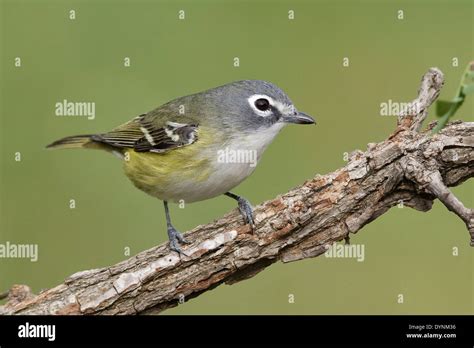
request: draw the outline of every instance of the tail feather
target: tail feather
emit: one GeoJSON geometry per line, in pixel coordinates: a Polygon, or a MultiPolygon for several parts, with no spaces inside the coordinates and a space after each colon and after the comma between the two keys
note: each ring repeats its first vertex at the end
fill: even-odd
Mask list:
{"type": "Polygon", "coordinates": [[[123,149],[117,148],[97,140],[95,139],[99,139],[97,135],[79,135],[66,137],[55,141],[52,143],[46,146],[46,148],[51,149],[60,149],[81,148],[96,149],[103,150],[107,152],[111,153],[118,157],[122,159],[124,158],[124,153],[123,149]]]}
{"type": "Polygon", "coordinates": [[[93,135],[78,135],[74,136],[71,136],[67,137],[57,140],[50,144],[45,147],[47,148],[81,148],[85,147],[92,142],[91,137],[93,135]]]}
{"type": "Polygon", "coordinates": [[[46,146],[46,148],[51,149],[59,149],[82,148],[95,149],[104,150],[107,152],[111,153],[120,158],[124,158],[123,149],[115,148],[109,145],[96,140],[97,139],[97,135],[88,134],[90,135],[79,135],[66,137],[55,141],[52,143],[46,146]]]}

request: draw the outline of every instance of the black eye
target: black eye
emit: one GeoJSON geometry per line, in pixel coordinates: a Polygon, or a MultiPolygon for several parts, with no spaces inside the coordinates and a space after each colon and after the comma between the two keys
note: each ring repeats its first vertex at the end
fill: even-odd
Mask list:
{"type": "Polygon", "coordinates": [[[266,111],[270,108],[270,104],[268,100],[264,98],[260,98],[255,101],[255,103],[254,103],[256,108],[261,111],[266,111]]]}

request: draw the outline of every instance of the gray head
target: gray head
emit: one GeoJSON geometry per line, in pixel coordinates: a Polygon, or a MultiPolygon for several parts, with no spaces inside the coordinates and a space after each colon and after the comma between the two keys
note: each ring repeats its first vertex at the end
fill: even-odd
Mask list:
{"type": "Polygon", "coordinates": [[[242,131],[252,132],[268,128],[278,123],[312,124],[315,123],[314,119],[307,115],[297,110],[288,96],[279,88],[275,85],[269,82],[258,80],[244,80],[234,82],[196,94],[189,96],[188,102],[193,105],[194,114],[200,114],[199,119],[212,121],[212,125],[220,124],[226,128],[233,129],[237,128],[242,131]]]}

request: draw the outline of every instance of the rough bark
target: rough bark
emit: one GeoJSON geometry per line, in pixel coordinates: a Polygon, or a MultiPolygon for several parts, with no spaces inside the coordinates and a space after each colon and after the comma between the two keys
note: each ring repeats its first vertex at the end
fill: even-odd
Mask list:
{"type": "Polygon", "coordinates": [[[243,221],[237,209],[209,225],[199,226],[186,234],[186,238],[193,243],[184,247],[185,257],[169,251],[167,243],[142,252],[113,266],[76,273],[57,286],[34,296],[25,285],[11,288],[8,302],[0,310],[4,314],[148,314],[157,313],[197,296],[223,283],[231,284],[251,277],[276,261],[288,262],[317,256],[323,253],[330,244],[347,238],[394,206],[400,204],[422,211],[428,211],[436,197],[465,222],[470,233],[471,246],[474,244],[474,210],[466,208],[449,190],[447,186],[456,186],[474,175],[474,123],[454,122],[434,137],[429,130],[419,133],[428,108],[437,97],[443,84],[443,74],[433,67],[423,78],[418,98],[413,101],[417,111],[399,118],[396,130],[388,139],[377,144],[369,144],[366,152],[356,151],[352,153],[346,166],[324,176],[318,175],[296,188],[256,207],[255,212],[256,227],[253,232],[243,221]]]}

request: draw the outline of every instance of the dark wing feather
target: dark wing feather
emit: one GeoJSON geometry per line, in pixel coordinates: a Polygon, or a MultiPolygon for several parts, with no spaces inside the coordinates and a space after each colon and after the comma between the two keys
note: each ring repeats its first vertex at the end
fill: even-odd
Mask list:
{"type": "Polygon", "coordinates": [[[197,140],[197,124],[188,124],[172,122],[156,122],[156,118],[143,114],[128,122],[116,128],[110,132],[93,136],[92,140],[106,144],[114,147],[123,148],[132,148],[139,152],[152,152],[161,153],[172,149],[190,144],[197,140]]]}

